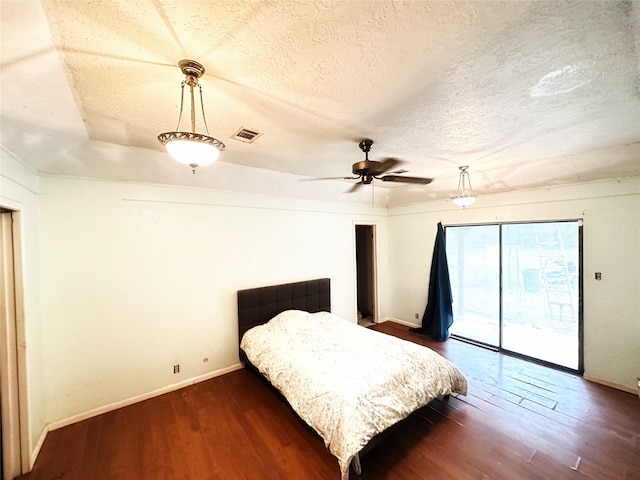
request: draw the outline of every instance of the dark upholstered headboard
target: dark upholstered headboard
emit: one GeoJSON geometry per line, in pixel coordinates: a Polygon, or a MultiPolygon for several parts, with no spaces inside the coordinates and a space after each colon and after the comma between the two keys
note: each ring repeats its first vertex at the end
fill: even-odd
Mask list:
{"type": "MultiPolygon", "coordinates": [[[[320,311],[331,311],[330,278],[324,278],[292,283],[261,287],[237,291],[238,311],[238,321],[239,343],[246,331],[255,326],[264,324],[279,313],[292,309],[307,311],[312,313],[320,311]]],[[[239,359],[244,360],[244,355],[241,350],[239,359]]]]}

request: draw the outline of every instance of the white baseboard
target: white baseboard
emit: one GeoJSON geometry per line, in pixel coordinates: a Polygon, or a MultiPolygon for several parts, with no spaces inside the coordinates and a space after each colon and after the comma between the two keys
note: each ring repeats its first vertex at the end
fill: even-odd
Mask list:
{"type": "MultiPolygon", "coordinates": [[[[31,450],[29,460],[29,472],[33,469],[34,465],[49,431],[49,427],[50,426],[46,425],[36,443],[31,450]]],[[[22,473],[27,473],[26,471],[22,473]]]]}
{"type": "Polygon", "coordinates": [[[156,390],[132,397],[100,407],[60,420],[48,424],[48,431],[55,430],[78,422],[86,419],[146,400],[167,393],[229,373],[243,368],[242,363],[238,363],[229,367],[218,370],[174,384],[169,385],[156,390]]]}
{"type": "Polygon", "coordinates": [[[388,321],[390,321],[409,327],[413,328],[417,328],[421,327],[421,324],[417,324],[406,321],[391,317],[384,317],[381,321],[380,323],[388,321]]]}
{"type": "Polygon", "coordinates": [[[602,379],[591,375],[587,373],[583,373],[583,378],[588,381],[596,383],[623,391],[634,394],[640,394],[636,388],[625,385],[620,384],[602,379]]]}

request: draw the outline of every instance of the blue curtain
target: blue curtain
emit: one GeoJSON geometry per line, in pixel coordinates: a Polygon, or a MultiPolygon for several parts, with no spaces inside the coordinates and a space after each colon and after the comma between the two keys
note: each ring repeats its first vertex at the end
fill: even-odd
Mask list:
{"type": "Polygon", "coordinates": [[[444,230],[442,224],[438,222],[430,273],[427,304],[422,320],[422,328],[410,328],[411,332],[430,335],[433,340],[439,342],[444,341],[449,338],[449,329],[453,323],[452,294],[447,260],[446,255],[446,247],[444,230]]]}

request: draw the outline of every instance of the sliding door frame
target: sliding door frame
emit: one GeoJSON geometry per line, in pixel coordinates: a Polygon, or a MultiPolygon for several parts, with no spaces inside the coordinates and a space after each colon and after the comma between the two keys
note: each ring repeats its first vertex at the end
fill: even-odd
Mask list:
{"type": "Polygon", "coordinates": [[[481,347],[506,354],[559,370],[582,375],[584,371],[584,337],[583,314],[583,289],[584,285],[583,266],[583,219],[563,219],[559,220],[513,221],[444,225],[446,242],[446,234],[447,228],[465,227],[498,226],[499,265],[498,296],[499,301],[498,310],[499,333],[497,346],[481,341],[455,334],[451,334],[451,338],[477,345],[481,347]],[[578,296],[577,300],[578,316],[578,368],[574,369],[503,348],[503,264],[502,260],[503,244],[503,225],[527,225],[557,223],[573,223],[577,223],[578,231],[578,296]]]}

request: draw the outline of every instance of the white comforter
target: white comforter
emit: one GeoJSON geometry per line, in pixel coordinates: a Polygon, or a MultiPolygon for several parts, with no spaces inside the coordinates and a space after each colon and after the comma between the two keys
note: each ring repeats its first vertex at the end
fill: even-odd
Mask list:
{"type": "Polygon", "coordinates": [[[297,414],[320,435],[331,453],[338,459],[343,480],[348,479],[349,465],[356,454],[377,434],[401,420],[436,397],[455,392],[466,395],[467,381],[456,367],[431,349],[356,325],[327,312],[311,313],[292,310],[279,314],[266,324],[252,328],[242,338],[241,347],[249,360],[285,397],[297,414]]]}

